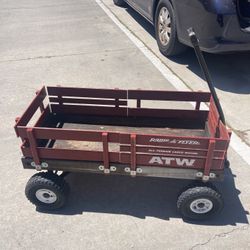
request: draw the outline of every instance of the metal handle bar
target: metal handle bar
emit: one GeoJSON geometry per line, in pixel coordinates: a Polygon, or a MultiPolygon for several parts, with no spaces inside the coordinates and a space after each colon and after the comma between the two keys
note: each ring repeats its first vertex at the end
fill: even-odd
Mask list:
{"type": "Polygon", "coordinates": [[[214,100],[216,106],[219,113],[220,119],[225,126],[226,124],[225,117],[223,111],[218,97],[210,76],[208,68],[205,60],[200,48],[198,39],[193,29],[194,28],[189,28],[188,31],[189,37],[194,49],[199,63],[203,74],[207,82],[209,88],[214,100]]]}

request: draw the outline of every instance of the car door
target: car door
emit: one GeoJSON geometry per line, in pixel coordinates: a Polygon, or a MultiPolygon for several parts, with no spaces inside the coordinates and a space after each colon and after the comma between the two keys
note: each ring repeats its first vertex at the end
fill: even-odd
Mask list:
{"type": "Polygon", "coordinates": [[[141,14],[151,21],[153,20],[152,10],[153,8],[153,4],[155,0],[127,0],[129,3],[130,4],[141,14]]]}

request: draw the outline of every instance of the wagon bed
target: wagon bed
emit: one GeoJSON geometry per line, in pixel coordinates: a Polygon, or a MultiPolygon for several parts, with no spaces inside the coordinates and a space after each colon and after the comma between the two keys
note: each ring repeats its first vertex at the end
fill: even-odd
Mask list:
{"type": "Polygon", "coordinates": [[[229,142],[229,135],[227,129],[220,121],[219,116],[210,93],[202,92],[190,92],[135,90],[71,88],[59,87],[42,87],[22,117],[18,118],[15,128],[17,135],[21,137],[23,143],[21,147],[23,155],[23,162],[24,168],[70,171],[77,171],[112,174],[124,174],[180,178],[194,179],[209,178],[214,180],[223,178],[224,161],[229,142]],[[34,113],[40,108],[41,113],[34,125],[29,125],[34,113]],[[172,109],[172,102],[185,103],[186,110],[182,108],[172,109]],[[201,110],[201,103],[209,103],[209,109],[201,110]],[[48,102],[45,106],[46,98],[48,102]]]}
{"type": "Polygon", "coordinates": [[[198,40],[193,29],[189,28],[188,33],[211,93],[166,91],[74,88],[54,87],[42,88],[22,116],[16,119],[15,132],[22,140],[22,161],[24,168],[35,169],[42,172],[32,176],[27,183],[25,190],[26,197],[39,209],[52,210],[61,208],[65,203],[70,189],[65,177],[71,172],[84,172],[138,176],[146,176],[163,177],[195,180],[180,193],[177,199],[177,208],[184,218],[199,220],[207,219],[221,211],[223,207],[223,199],[220,193],[209,181],[223,179],[224,169],[231,133],[226,127],[226,123],[222,108],[211,80],[205,60],[200,50],[198,40]],[[40,113],[37,120],[35,114],[40,107],[40,113]]]}

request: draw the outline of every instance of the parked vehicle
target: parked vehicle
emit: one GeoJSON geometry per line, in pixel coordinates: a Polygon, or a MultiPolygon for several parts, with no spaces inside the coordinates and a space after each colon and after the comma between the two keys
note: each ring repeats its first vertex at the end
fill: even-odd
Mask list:
{"type": "Polygon", "coordinates": [[[185,50],[186,45],[191,46],[187,31],[188,27],[193,27],[200,40],[200,45],[202,50],[207,52],[216,53],[243,51],[250,51],[250,1],[248,0],[198,0],[113,0],[115,4],[119,6],[124,5],[125,2],[148,20],[155,28],[156,39],[160,50],[164,55],[169,56],[177,55],[185,50]]]}

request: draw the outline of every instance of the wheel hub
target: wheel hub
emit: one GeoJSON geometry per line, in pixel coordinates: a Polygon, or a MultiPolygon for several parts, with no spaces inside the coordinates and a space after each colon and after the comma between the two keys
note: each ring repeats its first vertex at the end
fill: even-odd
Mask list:
{"type": "Polygon", "coordinates": [[[51,204],[55,202],[57,200],[57,196],[56,195],[53,191],[46,189],[40,189],[38,190],[37,190],[35,194],[37,199],[42,202],[47,204],[51,204]]]}
{"type": "Polygon", "coordinates": [[[191,211],[197,214],[203,214],[207,213],[212,210],[213,206],[213,204],[211,200],[207,199],[197,199],[193,201],[190,205],[190,207],[191,211]]]}
{"type": "Polygon", "coordinates": [[[158,19],[158,29],[160,41],[161,41],[162,45],[166,46],[169,42],[171,33],[171,20],[169,12],[167,8],[166,7],[162,7],[164,8],[161,8],[158,19]]]}

